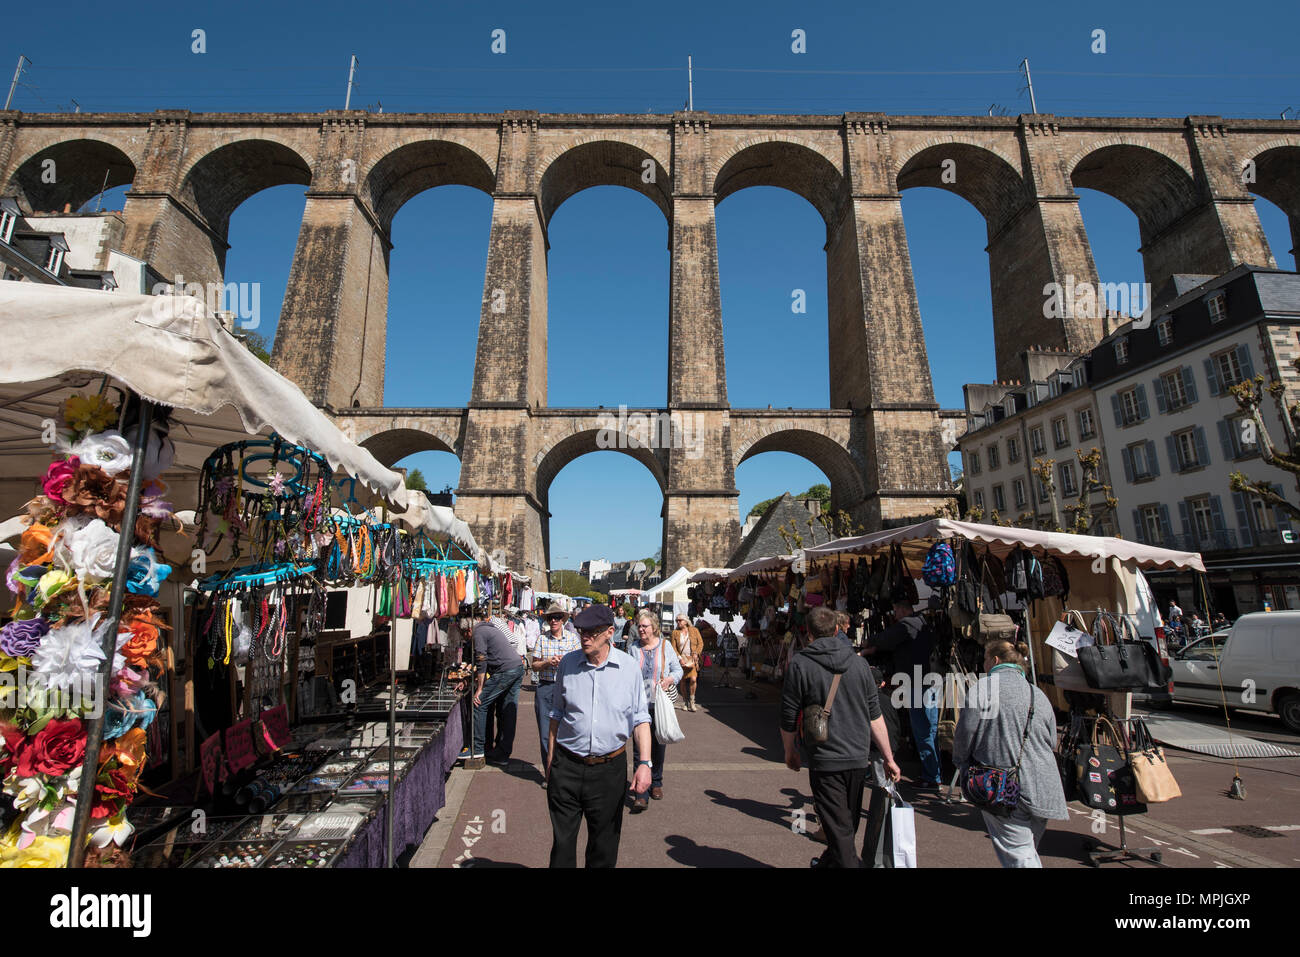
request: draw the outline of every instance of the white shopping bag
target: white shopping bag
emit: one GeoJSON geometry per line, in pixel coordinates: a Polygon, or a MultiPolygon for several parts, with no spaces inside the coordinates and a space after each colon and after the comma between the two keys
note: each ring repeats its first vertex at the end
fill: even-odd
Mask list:
{"type": "Polygon", "coordinates": [[[890,841],[893,859],[893,867],[898,868],[917,868],[917,852],[915,826],[915,812],[911,805],[904,801],[894,789],[890,812],[890,841]]]}

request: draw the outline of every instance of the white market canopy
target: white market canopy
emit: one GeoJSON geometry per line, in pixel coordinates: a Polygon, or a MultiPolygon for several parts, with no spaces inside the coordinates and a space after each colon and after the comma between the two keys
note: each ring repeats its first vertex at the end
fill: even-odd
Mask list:
{"type": "Polygon", "coordinates": [[[653,587],[642,592],[642,598],[651,598],[664,593],[671,594],[680,586],[688,582],[691,574],[685,567],[681,567],[669,577],[653,587]]]}
{"type": "Polygon", "coordinates": [[[1126,564],[1132,562],[1140,568],[1178,569],[1183,568],[1204,572],[1205,568],[1199,553],[1174,551],[1116,538],[1063,533],[980,524],[938,518],[919,524],[876,532],[861,536],[837,539],[820,546],[804,549],[802,554],[808,560],[841,554],[873,552],[896,542],[902,546],[906,557],[918,574],[925,553],[933,542],[943,539],[957,537],[986,544],[997,557],[1004,558],[1019,545],[1040,553],[1049,553],[1061,557],[1117,559],[1126,564]]]}
{"type": "Polygon", "coordinates": [[[698,569],[689,579],[690,583],[709,582],[713,582],[725,580],[729,577],[732,571],[730,568],[706,568],[698,569]]]}
{"type": "Polygon", "coordinates": [[[481,561],[482,553],[466,525],[447,508],[428,505],[423,497],[407,489],[400,474],[381,465],[370,452],[351,441],[289,381],[239,343],[197,299],[190,297],[130,295],[22,282],[2,282],[0,290],[0,452],[0,470],[5,476],[40,477],[49,465],[52,448],[41,441],[44,419],[58,420],[63,402],[74,394],[99,391],[105,376],[150,401],[172,409],[170,436],[177,450],[172,468],[197,475],[210,452],[223,444],[274,431],[287,441],[320,453],[334,469],[352,476],[387,501],[401,521],[440,537],[453,538],[481,561]]]}
{"type": "Polygon", "coordinates": [[[743,578],[753,573],[788,568],[800,560],[800,554],[792,554],[754,559],[739,566],[729,571],[727,577],[733,580],[743,578]]]}

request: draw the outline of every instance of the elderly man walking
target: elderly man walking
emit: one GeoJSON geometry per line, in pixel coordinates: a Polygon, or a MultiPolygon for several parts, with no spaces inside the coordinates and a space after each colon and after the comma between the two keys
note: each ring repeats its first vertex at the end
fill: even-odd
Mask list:
{"type": "MultiPolygon", "coordinates": [[[[557,608],[546,613],[548,631],[537,639],[532,648],[532,665],[536,687],[535,704],[540,740],[542,762],[541,766],[544,770],[548,765],[549,746],[550,715],[554,702],[556,680],[559,666],[565,655],[580,650],[580,641],[565,631],[564,626],[569,614],[557,608]]],[[[543,787],[548,787],[544,780],[543,787]]]]}
{"type": "Polygon", "coordinates": [[[643,679],[636,660],[610,646],[614,628],[613,612],[605,605],[590,605],[572,619],[581,640],[581,650],[565,655],[558,666],[548,740],[548,804],[553,830],[550,867],[575,867],[578,829],[585,816],[588,833],[585,861],[587,867],[616,867],[627,786],[627,754],[629,738],[634,741],[637,760],[631,791],[641,796],[651,785],[651,727],[643,679]]]}

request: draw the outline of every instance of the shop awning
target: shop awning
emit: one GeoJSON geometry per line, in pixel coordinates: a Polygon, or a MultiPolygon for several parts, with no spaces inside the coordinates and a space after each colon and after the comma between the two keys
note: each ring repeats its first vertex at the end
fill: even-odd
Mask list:
{"type": "Polygon", "coordinates": [[[758,572],[787,568],[799,561],[800,557],[798,554],[793,554],[755,559],[730,570],[727,577],[732,580],[739,579],[758,572]]]}
{"type": "Polygon", "coordinates": [[[914,571],[919,572],[919,563],[930,544],[941,539],[959,537],[987,544],[996,557],[1003,558],[1018,546],[1063,557],[1104,558],[1114,557],[1125,563],[1134,562],[1141,568],[1181,568],[1204,572],[1205,568],[1199,553],[1173,551],[1116,538],[1082,535],[970,523],[941,518],[914,525],[854,537],[838,539],[802,552],[808,560],[842,554],[870,553],[896,542],[903,545],[906,557],[914,564],[914,571]]]}
{"type": "Polygon", "coordinates": [[[701,568],[691,575],[689,579],[690,583],[709,582],[713,582],[725,580],[730,576],[732,570],[729,568],[701,568]]]}
{"type": "Polygon", "coordinates": [[[681,567],[669,577],[653,587],[644,591],[642,597],[649,598],[664,593],[671,593],[679,586],[688,581],[691,573],[685,567],[681,567]]]}

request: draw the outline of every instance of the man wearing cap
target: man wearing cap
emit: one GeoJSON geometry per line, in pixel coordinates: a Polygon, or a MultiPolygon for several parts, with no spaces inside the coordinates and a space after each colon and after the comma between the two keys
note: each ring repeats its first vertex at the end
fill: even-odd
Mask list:
{"type": "Polygon", "coordinates": [[[626,793],[629,743],[634,744],[636,763],[631,790],[640,796],[651,786],[651,739],[650,718],[642,676],[636,660],[612,647],[614,615],[606,605],[590,605],[572,619],[580,635],[581,649],[561,658],[554,683],[547,751],[548,806],[554,832],[549,867],[575,867],[578,829],[585,816],[588,834],[585,867],[616,867],[626,793]]]}
{"type": "Polygon", "coordinates": [[[580,641],[565,630],[564,625],[569,615],[557,607],[545,613],[548,631],[537,638],[532,647],[532,666],[536,687],[535,704],[540,740],[543,770],[547,767],[550,714],[554,701],[555,682],[559,665],[564,656],[581,648],[580,641]]]}

